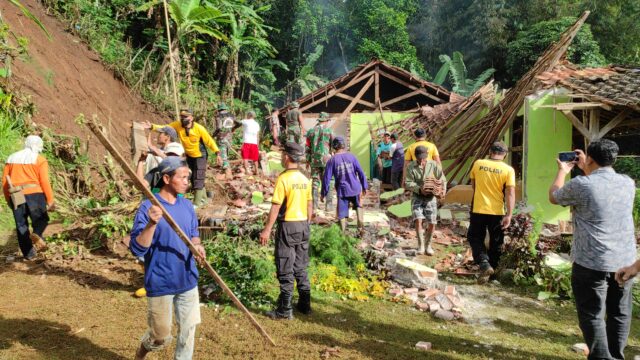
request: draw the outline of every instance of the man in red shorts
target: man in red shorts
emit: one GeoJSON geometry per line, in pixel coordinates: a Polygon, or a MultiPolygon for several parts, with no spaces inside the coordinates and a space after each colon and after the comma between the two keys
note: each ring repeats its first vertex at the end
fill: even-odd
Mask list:
{"type": "Polygon", "coordinates": [[[241,154],[246,174],[251,175],[252,173],[250,165],[250,161],[254,162],[254,166],[257,174],[258,170],[259,152],[258,143],[259,145],[259,138],[260,126],[255,119],[256,115],[254,111],[249,111],[247,114],[247,118],[241,121],[243,133],[243,144],[241,150],[241,154]]]}

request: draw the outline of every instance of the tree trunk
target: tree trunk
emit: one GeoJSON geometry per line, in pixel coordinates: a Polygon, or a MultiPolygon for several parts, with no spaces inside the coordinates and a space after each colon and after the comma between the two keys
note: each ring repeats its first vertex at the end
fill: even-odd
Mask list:
{"type": "Polygon", "coordinates": [[[239,75],[238,62],[239,52],[235,50],[231,55],[227,64],[223,97],[225,101],[229,101],[233,99],[235,87],[239,80],[239,75]]]}

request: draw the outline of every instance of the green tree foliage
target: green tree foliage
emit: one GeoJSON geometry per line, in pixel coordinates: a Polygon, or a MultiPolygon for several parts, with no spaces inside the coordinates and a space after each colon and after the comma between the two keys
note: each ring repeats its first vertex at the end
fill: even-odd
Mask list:
{"type": "Polygon", "coordinates": [[[446,55],[440,55],[440,59],[443,64],[438,72],[434,81],[437,84],[443,84],[448,73],[450,81],[453,86],[452,91],[467,98],[477,91],[481,87],[482,87],[495,71],[495,69],[490,68],[482,72],[476,79],[468,78],[467,70],[462,53],[456,51],[453,54],[453,59],[446,55]]]}
{"type": "MultiPolygon", "coordinates": [[[[551,43],[558,40],[560,34],[573,24],[576,20],[576,18],[567,17],[559,20],[544,21],[534,25],[526,30],[519,32],[516,40],[510,43],[508,47],[507,64],[507,70],[512,76],[512,80],[516,81],[535,63],[538,58],[551,43]]],[[[599,45],[594,39],[588,24],[584,25],[577,35],[569,49],[567,55],[568,60],[576,64],[591,66],[597,66],[604,65],[606,61],[600,50],[599,45]]]]}

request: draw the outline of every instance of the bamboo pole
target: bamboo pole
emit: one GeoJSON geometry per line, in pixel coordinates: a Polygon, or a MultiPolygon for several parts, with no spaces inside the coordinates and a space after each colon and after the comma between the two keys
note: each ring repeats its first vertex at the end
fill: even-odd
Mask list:
{"type": "Polygon", "coordinates": [[[87,125],[113,157],[123,168],[125,172],[137,187],[153,205],[157,206],[162,210],[163,216],[168,223],[181,239],[188,247],[193,255],[198,259],[203,260],[200,261],[224,292],[229,297],[239,310],[245,314],[252,324],[258,331],[271,345],[275,346],[275,343],[266,331],[234,294],[224,281],[206,260],[201,258],[190,239],[182,230],[160,202],[156,198],[148,187],[145,186],[128,163],[105,136],[94,119],[88,121],[87,125]]]}
{"type": "Polygon", "coordinates": [[[173,55],[171,35],[170,32],[170,25],[168,11],[168,6],[166,0],[163,0],[164,10],[168,43],[168,47],[170,60],[171,79],[173,90],[175,110],[176,112],[175,119],[179,121],[179,112],[180,114],[179,105],[179,101],[177,89],[175,81],[175,67],[173,55]]]}

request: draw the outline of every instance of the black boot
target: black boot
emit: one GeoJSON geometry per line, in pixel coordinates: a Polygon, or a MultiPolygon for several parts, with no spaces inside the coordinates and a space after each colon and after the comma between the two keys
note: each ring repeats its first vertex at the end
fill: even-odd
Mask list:
{"type": "Polygon", "coordinates": [[[310,291],[299,291],[299,299],[297,304],[296,307],[299,312],[305,315],[308,315],[312,313],[311,304],[311,296],[310,291]]]}
{"type": "Polygon", "coordinates": [[[276,307],[273,311],[268,311],[264,314],[272,319],[282,319],[289,320],[293,319],[292,307],[291,306],[292,295],[285,295],[281,293],[278,299],[277,309],[276,307]]]}

